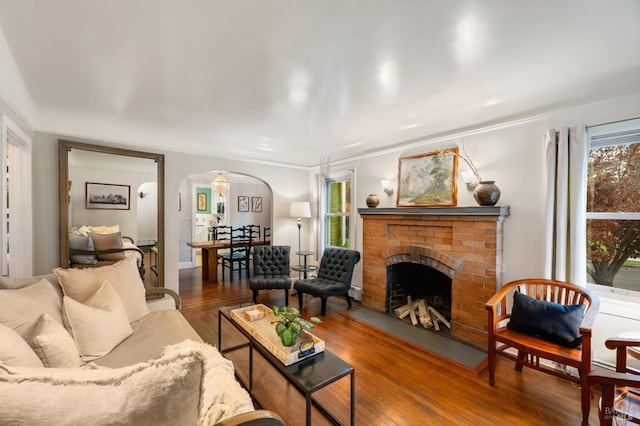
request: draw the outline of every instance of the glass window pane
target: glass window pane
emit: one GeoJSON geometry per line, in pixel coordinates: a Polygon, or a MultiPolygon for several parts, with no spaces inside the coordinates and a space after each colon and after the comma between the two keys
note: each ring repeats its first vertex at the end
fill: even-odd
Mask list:
{"type": "Polygon", "coordinates": [[[588,164],[587,199],[587,212],[640,212],[640,143],[631,144],[617,145],[590,149],[588,164]]]}
{"type": "Polygon", "coordinates": [[[640,291],[640,221],[628,220],[593,220],[587,220],[587,278],[588,282],[611,287],[640,291]]]}
{"type": "Polygon", "coordinates": [[[333,182],[329,182],[327,186],[328,206],[327,213],[345,213],[351,211],[351,203],[350,196],[351,194],[350,181],[335,181],[333,182]]]}
{"type": "Polygon", "coordinates": [[[326,243],[328,246],[349,248],[349,216],[329,216],[327,219],[327,234],[326,243]]]}

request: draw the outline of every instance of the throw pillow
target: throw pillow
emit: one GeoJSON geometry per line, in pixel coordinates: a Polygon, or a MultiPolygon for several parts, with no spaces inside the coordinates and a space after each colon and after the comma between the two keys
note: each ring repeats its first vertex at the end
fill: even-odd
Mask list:
{"type": "Polygon", "coordinates": [[[13,329],[0,323],[0,364],[11,366],[16,366],[42,368],[43,364],[36,354],[22,337],[13,329]]]}
{"type": "Polygon", "coordinates": [[[8,289],[0,290],[0,322],[17,331],[23,339],[28,340],[32,333],[38,319],[41,315],[45,313],[62,325],[61,307],[62,297],[57,284],[55,285],[46,279],[42,279],[41,281],[23,288],[15,289],[8,289]]]}
{"type": "Polygon", "coordinates": [[[95,226],[85,227],[88,228],[88,232],[90,232],[98,234],[111,234],[120,232],[120,228],[119,225],[106,226],[105,225],[101,226],[95,226]]]}
{"type": "MultiPolygon", "coordinates": [[[[79,235],[74,234],[76,233],[69,233],[69,248],[77,250],[95,250],[93,240],[87,236],[79,235]]],[[[97,259],[95,255],[90,255],[72,254],[70,259],[72,263],[81,264],[97,264],[97,259]]]]}
{"type": "Polygon", "coordinates": [[[136,321],[149,313],[145,298],[145,289],[137,268],[135,258],[128,258],[114,264],[101,267],[78,269],[65,269],[59,268],[53,269],[59,279],[65,295],[79,302],[84,302],[95,293],[101,287],[105,280],[109,280],[120,296],[128,316],[130,323],[136,321]]]}
{"type": "Polygon", "coordinates": [[[83,304],[67,296],[63,299],[63,314],[72,334],[83,362],[93,360],[105,355],[123,340],[133,333],[123,304],[118,294],[109,281],[105,280],[103,284],[93,296],[89,297],[83,304]]]}
{"type": "Polygon", "coordinates": [[[80,356],[75,342],[67,330],[59,323],[54,320],[47,314],[43,314],[39,318],[29,342],[30,346],[42,362],[45,367],[51,368],[56,367],[65,368],[80,367],[80,356]]]}
{"type": "Polygon", "coordinates": [[[200,357],[175,355],[116,369],[84,369],[80,368],[66,369],[41,369],[0,366],[0,394],[2,398],[0,405],[0,423],[15,425],[100,425],[109,424],[151,426],[197,425],[204,363],[200,357]]]}
{"type": "Polygon", "coordinates": [[[584,317],[585,305],[581,304],[573,305],[566,305],[535,299],[516,291],[513,297],[513,305],[510,320],[506,327],[512,330],[531,335],[536,335],[544,339],[569,347],[577,347],[581,345],[580,325],[584,317]]]}
{"type": "MultiPolygon", "coordinates": [[[[100,234],[91,232],[87,235],[93,242],[96,250],[100,250],[119,249],[123,248],[122,238],[120,232],[109,234],[100,234]]],[[[117,252],[113,253],[97,254],[98,260],[120,260],[125,259],[124,252],[117,252]]]]}

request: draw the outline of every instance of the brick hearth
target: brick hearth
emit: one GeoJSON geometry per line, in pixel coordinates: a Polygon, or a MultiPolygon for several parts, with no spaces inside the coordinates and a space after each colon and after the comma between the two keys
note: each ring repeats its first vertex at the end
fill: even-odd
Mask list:
{"type": "Polygon", "coordinates": [[[484,304],[502,283],[502,242],[504,221],[509,214],[509,206],[497,207],[390,208],[357,210],[363,219],[363,279],[362,302],[363,306],[375,311],[387,313],[389,309],[387,290],[387,266],[401,262],[414,262],[434,267],[452,278],[451,337],[486,351],[487,339],[487,316],[484,304]]]}

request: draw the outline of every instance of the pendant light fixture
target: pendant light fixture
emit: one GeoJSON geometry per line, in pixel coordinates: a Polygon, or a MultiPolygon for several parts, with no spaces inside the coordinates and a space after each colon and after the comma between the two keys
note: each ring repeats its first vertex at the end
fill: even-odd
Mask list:
{"type": "Polygon", "coordinates": [[[223,194],[227,192],[228,192],[229,188],[230,185],[228,181],[226,181],[222,173],[223,172],[219,172],[217,176],[212,182],[212,189],[221,196],[225,195],[223,194]]]}

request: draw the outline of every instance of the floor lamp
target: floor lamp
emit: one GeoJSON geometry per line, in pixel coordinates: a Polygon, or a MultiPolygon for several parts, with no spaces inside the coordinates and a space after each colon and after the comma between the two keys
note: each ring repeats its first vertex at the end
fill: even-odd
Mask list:
{"type": "MultiPolygon", "coordinates": [[[[297,218],[298,232],[298,253],[301,252],[301,236],[302,218],[311,218],[310,202],[291,202],[289,216],[297,218]]],[[[298,265],[301,265],[301,255],[298,255],[299,260],[298,265]]],[[[299,270],[299,278],[301,278],[301,273],[299,270]]]]}

